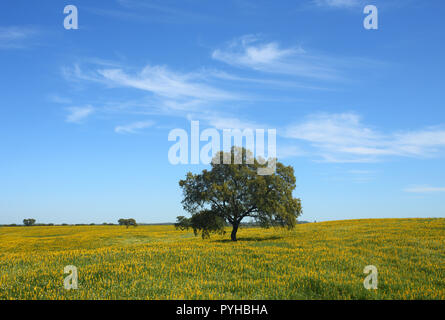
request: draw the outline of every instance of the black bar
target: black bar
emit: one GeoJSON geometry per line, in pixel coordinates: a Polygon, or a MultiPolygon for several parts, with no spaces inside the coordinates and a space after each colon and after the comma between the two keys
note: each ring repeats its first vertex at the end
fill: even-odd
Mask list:
{"type": "Polygon", "coordinates": [[[244,300],[174,300],[126,301],[122,300],[112,301],[80,301],[0,301],[0,307],[3,313],[9,310],[16,316],[23,313],[29,316],[54,314],[55,310],[59,316],[76,315],[74,316],[88,315],[91,310],[100,313],[102,317],[114,316],[121,316],[125,320],[130,316],[140,314],[137,318],[148,319],[153,318],[163,320],[163,317],[179,319],[314,319],[334,316],[341,317],[348,315],[358,319],[370,315],[375,317],[392,316],[399,318],[404,314],[408,314],[412,316],[416,314],[422,315],[435,313],[443,314],[445,301],[431,301],[371,300],[336,301],[332,300],[244,300]]]}

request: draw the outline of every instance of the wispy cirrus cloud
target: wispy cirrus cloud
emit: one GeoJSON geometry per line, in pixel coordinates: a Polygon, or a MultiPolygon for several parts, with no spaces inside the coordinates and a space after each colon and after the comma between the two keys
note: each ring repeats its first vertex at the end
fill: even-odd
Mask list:
{"type": "Polygon", "coordinates": [[[190,119],[202,120],[208,123],[212,127],[219,129],[238,129],[242,130],[245,129],[266,128],[267,126],[252,120],[243,119],[238,115],[228,114],[227,112],[223,112],[213,111],[214,112],[196,113],[191,113],[186,116],[190,119]]]}
{"type": "Polygon", "coordinates": [[[366,5],[374,5],[379,8],[385,8],[385,10],[393,9],[397,9],[419,3],[415,0],[406,0],[402,1],[398,0],[375,0],[371,1],[365,0],[312,0],[308,3],[312,8],[329,9],[350,10],[355,12],[363,10],[366,5]]]}
{"type": "Polygon", "coordinates": [[[173,0],[156,0],[152,1],[136,0],[116,0],[123,8],[138,10],[145,9],[152,16],[156,17],[161,21],[165,22],[178,23],[187,21],[188,23],[192,22],[203,21],[207,22],[214,21],[215,17],[209,17],[208,15],[200,14],[193,10],[178,9],[177,2],[173,0]]]}
{"type": "Polygon", "coordinates": [[[354,113],[328,114],[322,113],[308,116],[305,121],[287,127],[283,136],[308,143],[312,149],[312,153],[317,155],[327,162],[373,162],[378,161],[387,156],[414,157],[431,157],[445,151],[445,127],[430,127],[409,131],[384,133],[363,123],[361,117],[354,113]]]}
{"type": "Polygon", "coordinates": [[[127,71],[123,68],[105,68],[97,64],[89,67],[86,71],[81,68],[81,65],[76,63],[72,67],[62,67],[62,73],[67,80],[74,81],[81,80],[97,82],[114,87],[125,87],[143,90],[161,97],[179,100],[184,99],[190,99],[212,101],[232,100],[241,99],[241,95],[224,90],[209,84],[208,78],[212,74],[205,74],[198,72],[186,73],[176,72],[165,66],[155,65],[147,65],[137,72],[131,72],[127,71]]]}
{"type": "Polygon", "coordinates": [[[25,48],[30,45],[30,41],[34,35],[38,34],[37,28],[28,26],[0,26],[0,49],[20,49],[25,48]]]}
{"type": "Polygon", "coordinates": [[[231,41],[226,47],[214,50],[212,54],[212,58],[233,66],[274,74],[278,74],[298,76],[309,78],[324,79],[331,79],[337,77],[337,70],[325,59],[320,56],[311,55],[300,47],[283,48],[276,42],[265,42],[261,41],[260,37],[255,35],[246,35],[231,41]]]}
{"type": "Polygon", "coordinates": [[[178,9],[178,5],[175,1],[165,0],[156,1],[134,0],[116,0],[119,6],[118,9],[107,9],[95,7],[86,7],[85,9],[90,12],[97,15],[120,19],[141,23],[150,23],[154,22],[158,23],[177,24],[205,23],[214,22],[219,19],[217,16],[210,16],[207,14],[201,14],[196,12],[196,10],[178,9]]]}
{"type": "Polygon", "coordinates": [[[323,7],[346,8],[350,8],[357,7],[363,4],[363,0],[313,0],[313,3],[318,6],[323,7]]]}
{"type": "Polygon", "coordinates": [[[256,84],[260,86],[262,85],[270,87],[285,88],[305,89],[312,90],[332,91],[333,89],[321,86],[318,86],[305,83],[303,81],[299,82],[292,80],[293,81],[279,79],[261,78],[250,77],[240,76],[235,74],[231,74],[223,71],[213,70],[206,70],[211,76],[216,78],[233,82],[242,82],[250,84],[256,84]]]}
{"type": "Polygon", "coordinates": [[[89,106],[81,107],[70,107],[66,109],[69,113],[66,118],[66,121],[72,123],[80,123],[83,121],[92,114],[95,110],[93,107],[88,105],[89,106]]]}
{"type": "MultiPolygon", "coordinates": [[[[150,95],[142,99],[135,99],[128,102],[107,104],[99,112],[126,112],[143,115],[153,114],[201,120],[216,128],[270,128],[269,125],[257,123],[254,119],[240,117],[239,109],[234,117],[229,107],[234,101],[238,104],[246,101],[253,102],[247,95],[221,89],[217,80],[241,82],[243,78],[211,70],[186,73],[176,72],[164,66],[147,66],[138,71],[109,64],[96,64],[85,71],[78,65],[63,70],[65,75],[69,80],[87,81],[99,83],[109,88],[119,87],[136,89],[150,95]]],[[[445,128],[440,126],[419,128],[415,130],[384,132],[365,124],[360,116],[354,112],[333,114],[323,113],[308,115],[304,121],[278,128],[278,134],[291,143],[283,145],[281,154],[286,157],[299,156],[315,157],[320,161],[342,163],[363,163],[380,161],[389,156],[426,158],[436,156],[445,150],[445,128]],[[296,146],[292,141],[299,141],[300,145],[296,146]]],[[[86,108],[71,108],[67,122],[80,122],[92,114],[95,109],[88,107],[86,108]]],[[[118,126],[114,130],[119,133],[133,133],[148,124],[139,122],[132,126],[118,126]]],[[[275,54],[266,54],[260,58],[254,58],[258,61],[270,61],[274,59],[275,54]]]]}
{"type": "MultiPolygon", "coordinates": [[[[359,57],[338,57],[312,52],[299,46],[284,47],[275,41],[265,41],[258,35],[245,35],[231,41],[221,48],[215,49],[212,53],[212,59],[223,62],[231,66],[265,73],[276,76],[286,76],[288,81],[290,77],[298,77],[306,80],[345,80],[346,73],[354,70],[360,70],[380,67],[385,64],[375,60],[359,57]]],[[[306,82],[306,86],[310,85],[306,82]]]]}
{"type": "Polygon", "coordinates": [[[140,122],[129,123],[131,124],[117,126],[115,127],[115,131],[116,133],[125,134],[134,134],[138,132],[143,129],[153,126],[155,122],[153,121],[138,121],[140,122]]]}
{"type": "Polygon", "coordinates": [[[434,187],[427,185],[422,185],[418,186],[411,186],[404,189],[404,192],[413,193],[436,193],[445,192],[445,187],[434,187]]]}
{"type": "MultiPolygon", "coordinates": [[[[218,79],[209,72],[203,71],[186,73],[176,72],[165,66],[148,65],[138,71],[128,68],[104,67],[103,65],[89,64],[84,68],[78,63],[72,66],[62,68],[62,73],[67,80],[84,83],[91,82],[97,83],[109,88],[130,88],[146,94],[144,98],[126,103],[120,103],[121,107],[137,109],[137,112],[178,116],[185,116],[191,112],[207,112],[210,106],[213,110],[220,108],[228,109],[223,104],[232,101],[238,101],[248,99],[243,94],[226,90],[214,83],[218,79]]],[[[114,103],[107,108],[112,108],[114,103]]]]}
{"type": "MultiPolygon", "coordinates": [[[[92,59],[76,63],[72,66],[62,68],[62,72],[66,79],[80,83],[95,82],[109,88],[134,88],[151,96],[132,104],[140,110],[145,105],[148,112],[184,116],[189,112],[204,112],[209,109],[227,111],[228,108],[238,108],[243,104],[271,99],[271,95],[263,96],[257,88],[252,88],[252,85],[261,86],[269,90],[273,87],[286,90],[336,90],[310,81],[316,79],[331,79],[339,77],[339,72],[333,66],[345,67],[357,65],[357,60],[348,59],[347,63],[341,60],[307,54],[301,47],[282,48],[277,42],[261,42],[258,36],[248,35],[235,40],[225,48],[214,50],[212,54],[213,58],[236,66],[271,73],[261,77],[255,75],[247,76],[239,72],[230,73],[226,71],[203,67],[196,71],[188,72],[180,72],[163,65],[147,65],[139,70],[135,68],[100,59],[92,59]],[[298,82],[294,75],[303,77],[298,82]]],[[[281,91],[276,98],[283,102],[283,96],[281,91]]]]}
{"type": "Polygon", "coordinates": [[[177,99],[188,98],[207,100],[230,100],[240,97],[233,94],[198,81],[196,75],[192,74],[183,74],[174,72],[163,66],[146,66],[138,74],[131,74],[127,73],[121,69],[106,69],[98,70],[98,74],[104,79],[109,81],[116,85],[135,88],[151,92],[160,96],[177,99]]]}

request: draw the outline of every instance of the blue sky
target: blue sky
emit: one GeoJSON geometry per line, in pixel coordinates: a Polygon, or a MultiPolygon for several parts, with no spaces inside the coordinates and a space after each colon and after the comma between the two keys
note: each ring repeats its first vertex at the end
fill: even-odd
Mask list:
{"type": "Polygon", "coordinates": [[[171,165],[168,160],[168,150],[174,144],[166,139],[171,129],[180,128],[190,132],[190,120],[200,120],[200,128],[276,128],[279,161],[294,166],[297,180],[296,196],[302,199],[304,213],[301,220],[318,221],[340,219],[397,217],[445,217],[445,113],[444,58],[445,3],[441,1],[371,1],[349,0],[263,1],[243,0],[213,1],[144,1],[130,0],[96,1],[32,1],[17,0],[0,2],[0,223],[19,223],[29,216],[45,223],[115,222],[122,217],[132,217],[141,222],[167,222],[183,214],[178,182],[188,171],[199,172],[207,165],[171,165]],[[65,30],[63,9],[66,4],[77,5],[79,17],[79,30],[65,30]],[[378,30],[365,30],[363,9],[368,3],[378,7],[378,30]]]}

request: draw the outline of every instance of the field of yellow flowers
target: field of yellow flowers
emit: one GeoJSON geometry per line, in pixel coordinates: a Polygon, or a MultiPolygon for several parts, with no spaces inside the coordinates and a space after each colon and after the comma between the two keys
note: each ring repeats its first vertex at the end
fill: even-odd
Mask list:
{"type": "Polygon", "coordinates": [[[445,219],[369,219],[300,224],[294,230],[246,228],[238,230],[239,242],[233,243],[227,240],[228,236],[212,235],[211,239],[204,240],[190,232],[176,231],[173,226],[141,226],[130,228],[113,226],[0,227],[0,299],[445,299],[445,219]],[[369,264],[378,268],[378,290],[365,290],[363,283],[366,276],[362,271],[369,264]],[[64,289],[64,268],[69,264],[78,268],[78,290],[64,289]]]}

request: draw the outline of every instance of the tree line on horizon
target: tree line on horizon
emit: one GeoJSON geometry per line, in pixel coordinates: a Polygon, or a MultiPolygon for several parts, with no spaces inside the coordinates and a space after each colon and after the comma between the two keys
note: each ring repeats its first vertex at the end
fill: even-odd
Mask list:
{"type": "MultiPolygon", "coordinates": [[[[117,224],[104,222],[105,223],[99,224],[92,223],[88,224],[86,223],[70,224],[64,223],[60,224],[48,223],[38,223],[37,224],[36,219],[30,218],[26,219],[24,219],[22,225],[16,224],[1,224],[0,226],[8,226],[12,227],[17,226],[67,226],[83,226],[108,225],[112,226],[113,225],[117,225],[117,224]]],[[[119,225],[124,225],[128,227],[129,226],[137,226],[138,224],[135,219],[131,218],[127,219],[118,219],[118,226],[119,225]]]]}

